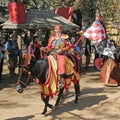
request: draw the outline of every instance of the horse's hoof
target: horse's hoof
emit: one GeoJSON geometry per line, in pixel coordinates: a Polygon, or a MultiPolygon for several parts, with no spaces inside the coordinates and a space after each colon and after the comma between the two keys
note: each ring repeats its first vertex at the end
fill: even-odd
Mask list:
{"type": "Polygon", "coordinates": [[[45,113],[41,113],[40,115],[42,118],[46,117],[46,114],[45,113]]]}

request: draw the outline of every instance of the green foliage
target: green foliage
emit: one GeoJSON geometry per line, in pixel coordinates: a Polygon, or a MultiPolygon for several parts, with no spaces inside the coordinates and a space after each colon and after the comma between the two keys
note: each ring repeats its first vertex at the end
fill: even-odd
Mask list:
{"type": "Polygon", "coordinates": [[[23,0],[24,4],[25,4],[27,9],[34,8],[36,8],[42,10],[49,10],[51,5],[52,5],[50,1],[48,0],[23,0]]]}
{"type": "Polygon", "coordinates": [[[120,5],[120,0],[96,0],[96,3],[95,3],[97,6],[97,8],[104,18],[114,18],[115,22],[116,21],[120,19],[119,12],[120,14],[120,8],[119,3],[120,5]]]}
{"type": "MultiPolygon", "coordinates": [[[[120,19],[120,14],[119,16],[120,10],[120,0],[5,0],[8,1],[23,1],[26,7],[26,9],[35,8],[42,10],[54,10],[56,7],[61,6],[65,6],[70,7],[71,5],[74,9],[78,9],[79,8],[81,10],[83,17],[86,21],[90,21],[89,22],[94,20],[96,12],[98,12],[102,14],[103,18],[114,18],[115,21],[119,21],[120,19]]],[[[0,11],[3,15],[4,14],[4,10],[2,9],[0,9],[0,11]]]]}

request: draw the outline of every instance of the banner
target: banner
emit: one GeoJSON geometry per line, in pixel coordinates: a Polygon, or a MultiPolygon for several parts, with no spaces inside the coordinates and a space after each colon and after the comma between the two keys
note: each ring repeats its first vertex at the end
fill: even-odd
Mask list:
{"type": "Polygon", "coordinates": [[[90,40],[92,40],[90,41],[94,43],[94,44],[98,43],[106,38],[106,35],[105,30],[103,26],[100,22],[100,21],[96,19],[91,26],[92,27],[90,27],[84,32],[84,36],[90,40]]]}
{"type": "Polygon", "coordinates": [[[58,15],[62,16],[68,20],[71,21],[72,17],[73,8],[71,7],[60,7],[55,10],[55,14],[59,14],[58,15]]]}

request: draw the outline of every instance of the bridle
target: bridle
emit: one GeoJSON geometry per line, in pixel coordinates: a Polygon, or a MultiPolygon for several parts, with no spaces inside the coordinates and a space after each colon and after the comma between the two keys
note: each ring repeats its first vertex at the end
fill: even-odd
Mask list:
{"type": "MultiPolygon", "coordinates": [[[[21,68],[20,71],[20,75],[19,73],[17,84],[21,84],[19,83],[23,84],[26,88],[28,83],[31,79],[29,78],[33,78],[32,74],[31,76],[31,72],[24,68],[21,68]],[[21,77],[23,73],[23,72],[28,74],[26,82],[21,81],[21,77]]],[[[39,78],[42,73],[40,73],[37,75],[38,76],[34,78],[39,78]]],[[[36,79],[32,79],[34,81],[36,79]]]]}
{"type": "Polygon", "coordinates": [[[31,72],[25,69],[26,68],[21,68],[20,71],[20,75],[19,73],[17,84],[21,84],[20,83],[24,85],[26,88],[29,81],[31,76],[31,72]],[[21,77],[23,72],[27,73],[28,75],[26,82],[21,81],[21,77]]]}
{"type": "Polygon", "coordinates": [[[31,81],[29,80],[34,80],[32,81],[36,82],[36,78],[40,79],[40,77],[43,73],[43,70],[42,72],[38,72],[37,75],[35,72],[35,76],[33,73],[31,74],[30,70],[26,69],[25,67],[21,67],[19,77],[18,75],[18,79],[17,84],[21,84],[25,86],[26,87],[27,87],[29,82],[31,81]],[[20,79],[23,77],[27,77],[25,82],[20,79]],[[23,76],[25,72],[26,75],[27,73],[27,76],[23,76]]]}

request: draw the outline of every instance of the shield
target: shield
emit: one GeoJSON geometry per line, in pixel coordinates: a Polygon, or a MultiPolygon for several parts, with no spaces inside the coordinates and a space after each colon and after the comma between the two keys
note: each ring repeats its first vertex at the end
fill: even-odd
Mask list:
{"type": "Polygon", "coordinates": [[[76,44],[75,49],[79,54],[80,52],[81,51],[79,46],[77,45],[76,44]]]}
{"type": "Polygon", "coordinates": [[[101,64],[102,66],[103,58],[97,58],[94,63],[95,66],[97,70],[100,70],[101,64]]]}

